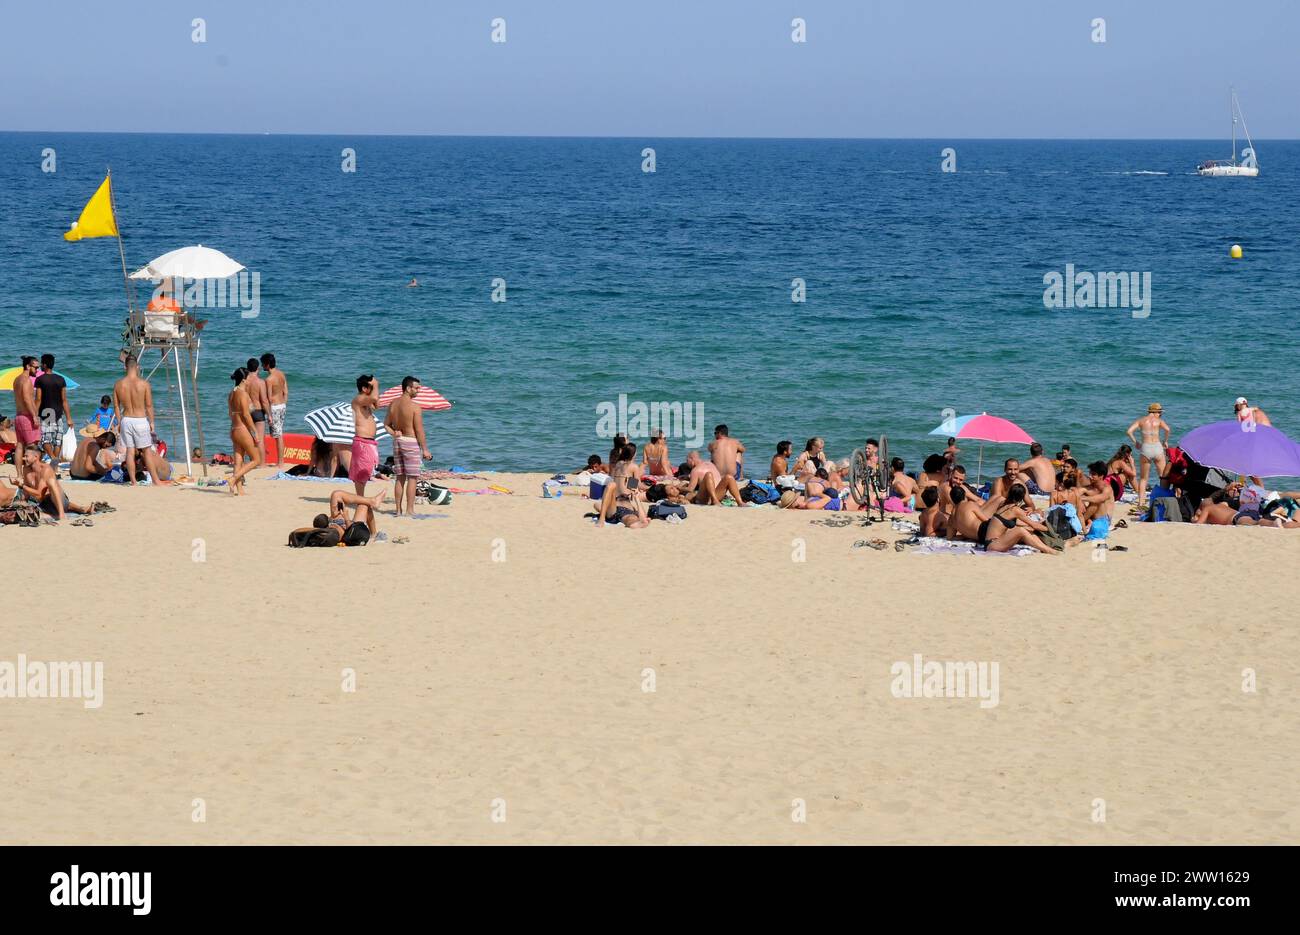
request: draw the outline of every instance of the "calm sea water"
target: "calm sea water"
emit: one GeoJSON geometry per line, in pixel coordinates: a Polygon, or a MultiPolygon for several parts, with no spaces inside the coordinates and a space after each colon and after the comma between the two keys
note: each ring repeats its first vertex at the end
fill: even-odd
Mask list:
{"type": "MultiPolygon", "coordinates": [[[[1208,180],[1193,175],[1197,160],[1227,155],[1227,141],[834,141],[0,134],[0,360],[49,351],[82,387],[71,396],[76,417],[86,418],[116,376],[124,300],[116,243],[108,238],[69,244],[60,238],[111,166],[130,267],[179,246],[198,243],[219,248],[261,274],[260,316],[214,309],[203,341],[201,385],[209,450],[228,448],[224,404],[229,372],[249,356],[273,350],[292,385],[290,424],[312,407],[349,398],[358,373],[376,372],[386,387],[410,372],[455,401],[455,409],[426,417],[436,464],[562,471],[609,447],[597,434],[597,406],[618,399],[703,403],[705,423],[727,422],[764,466],[776,441],[820,434],[837,457],[879,432],[913,465],[943,443],[927,436],[948,409],[1010,417],[1053,451],[1063,442],[1088,459],[1109,455],[1150,401],[1162,402],[1175,433],[1232,415],[1232,399],[1245,394],[1295,436],[1298,377],[1293,344],[1300,279],[1300,142],[1257,142],[1263,176],[1256,180],[1208,180]],[[1151,272],[1152,313],[1136,320],[1128,309],[1044,309],[1042,276],[1069,263],[1081,270],[1151,272]],[[957,173],[940,173],[941,148],[957,149],[957,173]],[[357,172],[341,172],[342,148],[356,149],[357,172]],[[640,170],[645,146],[656,149],[657,172],[640,170]],[[45,147],[57,151],[57,172],[40,171],[45,147]],[[806,281],[806,303],[790,301],[794,278],[806,281]],[[505,279],[507,302],[490,301],[495,277],[505,279]],[[1232,243],[1242,244],[1245,259],[1228,259],[1232,243]]],[[[990,447],[987,459],[1019,452],[990,447]]]]}

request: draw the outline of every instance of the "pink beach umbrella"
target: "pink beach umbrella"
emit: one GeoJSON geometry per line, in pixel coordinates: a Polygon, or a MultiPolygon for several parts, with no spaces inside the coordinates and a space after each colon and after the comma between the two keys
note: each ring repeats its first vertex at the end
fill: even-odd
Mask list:
{"type": "MultiPolygon", "coordinates": [[[[432,411],[440,411],[452,408],[452,403],[430,387],[422,386],[415,397],[415,402],[422,409],[432,411]]],[[[402,387],[394,386],[381,393],[380,398],[380,406],[384,407],[389,405],[402,394],[402,387]]]]}
{"type": "MultiPolygon", "coordinates": [[[[996,444],[1032,444],[1035,440],[1020,427],[1009,420],[983,413],[977,415],[960,416],[945,422],[928,434],[950,436],[959,439],[967,439],[996,444]]],[[[977,483],[982,474],[982,462],[983,444],[981,444],[977,477],[977,483]]]]}

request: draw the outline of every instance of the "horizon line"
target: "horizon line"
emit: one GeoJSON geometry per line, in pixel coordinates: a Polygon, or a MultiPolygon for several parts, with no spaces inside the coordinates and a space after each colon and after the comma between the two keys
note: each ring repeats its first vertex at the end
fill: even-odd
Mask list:
{"type": "MultiPolygon", "coordinates": [[[[1030,136],[986,137],[957,135],[945,136],[826,136],[669,135],[650,133],[636,135],[475,133],[394,133],[243,131],[200,131],[108,130],[0,129],[0,134],[54,134],[245,137],[281,136],[286,137],[339,138],[527,139],[588,140],[702,140],[788,141],[792,142],[813,141],[844,142],[870,141],[909,142],[942,142],[954,140],[984,142],[1222,142],[1218,137],[1100,137],[1030,136]]],[[[1300,137],[1261,137],[1262,142],[1296,142],[1300,137]]]]}

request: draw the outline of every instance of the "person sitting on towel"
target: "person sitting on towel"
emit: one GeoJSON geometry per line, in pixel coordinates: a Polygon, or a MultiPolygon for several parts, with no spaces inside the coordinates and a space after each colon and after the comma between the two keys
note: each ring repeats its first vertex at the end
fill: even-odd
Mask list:
{"type": "Polygon", "coordinates": [[[113,457],[112,450],[116,444],[116,434],[111,431],[105,431],[95,437],[81,439],[70,466],[70,476],[75,479],[86,480],[100,480],[113,466],[113,457]]]}

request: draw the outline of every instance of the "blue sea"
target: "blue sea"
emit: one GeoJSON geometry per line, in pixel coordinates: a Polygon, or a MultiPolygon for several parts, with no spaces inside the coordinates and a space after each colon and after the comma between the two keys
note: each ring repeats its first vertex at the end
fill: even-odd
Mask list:
{"type": "MultiPolygon", "coordinates": [[[[1293,344],[1300,279],[1300,142],[1258,141],[1260,179],[1199,179],[1197,161],[1228,156],[1228,141],[961,141],[231,136],[0,133],[0,363],[16,366],[19,354],[51,352],[81,388],[71,395],[75,417],[85,419],[118,375],[125,298],[115,240],[63,241],[62,236],[111,166],[128,265],[133,269],[176,247],[198,243],[218,248],[260,274],[260,314],[212,308],[200,355],[207,450],[228,450],[225,398],[232,369],[264,351],[274,351],[291,384],[290,428],[310,408],[351,398],[357,374],[375,372],[386,387],[411,373],[456,403],[425,418],[435,464],[506,470],[567,471],[610,446],[597,432],[600,406],[619,401],[701,403],[707,427],[723,421],[750,447],[749,464],[764,468],[776,441],[822,435],[837,458],[882,432],[911,468],[944,442],[927,434],[950,413],[992,413],[1018,422],[1052,452],[1067,442],[1081,461],[1110,455],[1151,401],[1161,402],[1175,434],[1232,415],[1233,398],[1245,394],[1293,437],[1299,429],[1293,407],[1300,386],[1293,344]],[[1150,272],[1151,314],[1136,319],[1129,308],[1044,308],[1044,275],[1078,270],[1150,272]],[[955,148],[957,172],[941,172],[941,149],[955,148]],[[356,152],[356,172],[342,172],[344,147],[356,152]],[[655,149],[656,172],[642,172],[644,148],[655,149]],[[55,150],[56,172],[42,172],[44,149],[55,150]],[[794,279],[805,281],[806,301],[792,302],[794,279]],[[497,278],[505,281],[505,302],[491,301],[497,278]]],[[[984,463],[1020,452],[990,445],[984,463]]],[[[165,418],[159,428],[179,453],[181,442],[165,418]]]]}

